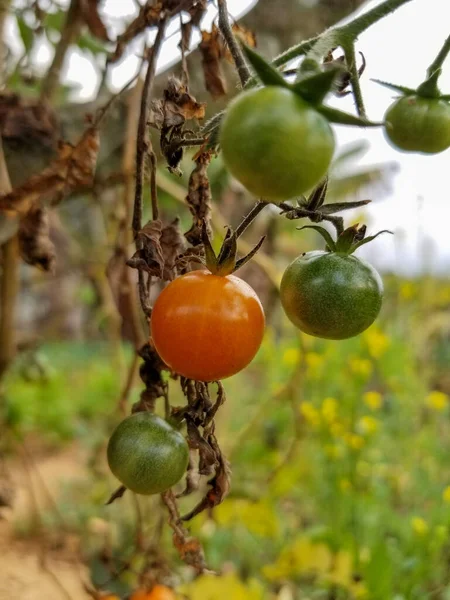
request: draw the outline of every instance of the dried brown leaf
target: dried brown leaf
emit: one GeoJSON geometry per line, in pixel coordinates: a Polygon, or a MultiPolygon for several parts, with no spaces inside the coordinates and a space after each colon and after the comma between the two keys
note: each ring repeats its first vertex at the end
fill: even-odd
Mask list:
{"type": "Polygon", "coordinates": [[[162,224],[160,220],[152,220],[146,223],[138,235],[139,248],[135,253],[126,263],[130,267],[146,271],[152,276],[161,277],[163,273],[164,263],[164,257],[162,251],[161,244],[162,224]]]}
{"type": "Polygon", "coordinates": [[[90,127],[85,132],[76,146],[64,143],[59,147],[59,156],[45,169],[40,173],[31,177],[21,185],[15,188],[8,194],[0,196],[0,210],[10,210],[24,216],[35,203],[43,198],[54,198],[57,193],[60,199],[79,188],[92,185],[99,147],[99,137],[97,129],[90,127]]]}
{"type": "Polygon", "coordinates": [[[141,9],[138,16],[130,23],[122,34],[118,37],[115,51],[110,58],[110,62],[115,62],[121,58],[128,43],[143,32],[147,27],[155,26],[159,23],[163,9],[165,8],[162,2],[158,2],[154,5],[147,2],[141,9]]]}
{"type": "Polygon", "coordinates": [[[20,222],[18,233],[20,252],[23,260],[27,263],[47,271],[53,272],[56,258],[54,245],[49,236],[50,230],[48,210],[46,208],[36,207],[30,210],[27,214],[20,222]]]}
{"type": "Polygon", "coordinates": [[[99,0],[81,0],[80,2],[81,14],[91,33],[95,37],[104,41],[109,41],[107,29],[102,21],[98,11],[99,5],[99,0]]]}
{"type": "MultiPolygon", "coordinates": [[[[246,45],[252,48],[256,47],[257,43],[255,33],[251,30],[235,22],[232,26],[233,34],[234,32],[235,37],[246,45]]],[[[223,53],[226,60],[232,64],[234,63],[232,56],[226,44],[223,53]]]]}
{"type": "Polygon", "coordinates": [[[186,200],[193,218],[193,224],[189,231],[184,234],[189,243],[195,246],[202,244],[202,223],[205,222],[207,226],[207,233],[211,236],[211,230],[209,225],[211,213],[211,201],[212,199],[209,181],[207,173],[207,169],[212,157],[210,151],[197,156],[196,161],[196,165],[189,178],[188,193],[186,200]]]}
{"type": "Polygon", "coordinates": [[[179,225],[179,218],[177,217],[173,222],[162,229],[160,240],[164,262],[162,278],[167,281],[173,280],[175,276],[176,260],[180,254],[182,254],[186,246],[185,240],[181,232],[179,225]]]}
{"type": "Polygon", "coordinates": [[[214,99],[221,97],[227,93],[226,83],[221,66],[221,59],[224,54],[224,48],[220,32],[217,26],[213,25],[211,32],[202,31],[202,40],[199,46],[202,58],[202,65],[206,88],[210,93],[214,99]]]}

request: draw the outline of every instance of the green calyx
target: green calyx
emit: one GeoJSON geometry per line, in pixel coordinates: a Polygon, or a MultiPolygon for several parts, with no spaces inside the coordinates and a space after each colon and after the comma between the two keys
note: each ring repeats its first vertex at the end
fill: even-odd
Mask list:
{"type": "Polygon", "coordinates": [[[313,229],[319,233],[324,239],[326,243],[326,249],[328,252],[332,252],[340,254],[351,255],[360,247],[372,241],[383,233],[388,233],[392,234],[392,232],[388,230],[383,230],[372,236],[365,237],[366,231],[366,226],[357,224],[346,229],[339,235],[335,241],[326,229],[317,225],[309,225],[297,228],[298,230],[309,229],[313,229]]]}
{"type": "Polygon", "coordinates": [[[438,80],[443,69],[437,69],[415,89],[386,82],[376,79],[371,80],[387,88],[397,92],[404,96],[416,96],[424,98],[448,100],[450,99],[450,95],[442,95],[438,86],[438,80]]]}
{"type": "Polygon", "coordinates": [[[205,220],[203,221],[202,228],[202,239],[205,251],[205,265],[212,274],[220,276],[226,276],[235,272],[249,261],[253,257],[263,244],[265,236],[261,238],[254,248],[243,258],[237,260],[237,237],[235,232],[229,227],[218,255],[217,256],[211,244],[205,220]]]}
{"type": "Polygon", "coordinates": [[[323,67],[313,60],[308,58],[304,59],[295,83],[291,84],[284,79],[282,74],[251,48],[243,45],[245,55],[259,79],[264,85],[284,87],[301,97],[305,101],[309,103],[331,123],[364,127],[372,127],[381,125],[382,123],[373,122],[322,104],[327,94],[332,91],[339,76],[343,71],[343,66],[337,64],[332,67],[323,67]]]}

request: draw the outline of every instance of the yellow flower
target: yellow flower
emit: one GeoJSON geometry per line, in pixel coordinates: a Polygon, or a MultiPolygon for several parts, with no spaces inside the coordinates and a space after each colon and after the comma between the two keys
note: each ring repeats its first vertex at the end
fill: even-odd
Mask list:
{"type": "Polygon", "coordinates": [[[422,536],[427,534],[429,530],[429,527],[427,523],[422,517],[416,517],[418,516],[411,518],[411,525],[414,532],[418,535],[422,536]]]}
{"type": "Polygon", "coordinates": [[[260,583],[255,580],[249,580],[244,584],[234,572],[218,576],[207,574],[199,577],[193,581],[179,587],[177,591],[190,598],[208,598],[208,600],[229,600],[231,597],[234,600],[262,600],[264,596],[264,592],[260,583]]]}
{"type": "Polygon", "coordinates": [[[450,503],[450,486],[447,486],[444,490],[442,495],[443,499],[446,503],[450,503]]]}
{"type": "Polygon", "coordinates": [[[308,352],[305,357],[306,363],[308,367],[314,369],[321,366],[322,365],[324,360],[322,356],[318,353],[314,352],[308,352]]]}
{"type": "Polygon", "coordinates": [[[367,391],[363,396],[363,400],[366,405],[373,411],[380,409],[383,404],[383,397],[379,392],[375,391],[367,391]]]}
{"type": "Polygon", "coordinates": [[[449,396],[443,392],[437,391],[433,391],[428,394],[425,400],[428,407],[435,411],[440,412],[444,411],[447,407],[449,402],[449,396]]]}
{"type": "Polygon", "coordinates": [[[297,364],[299,360],[300,354],[300,352],[298,348],[290,348],[286,350],[285,350],[283,354],[282,361],[286,366],[293,366],[297,364]]]}
{"type": "Polygon", "coordinates": [[[372,364],[369,360],[356,357],[351,357],[349,361],[350,370],[356,375],[360,375],[363,377],[368,378],[372,373],[373,368],[372,364]]]}
{"type": "Polygon", "coordinates": [[[381,331],[375,326],[373,326],[364,332],[364,338],[367,345],[368,351],[370,355],[374,358],[380,358],[386,351],[390,344],[389,338],[381,331]]]}
{"type": "Polygon", "coordinates": [[[362,417],[359,421],[359,428],[361,433],[369,435],[374,434],[378,429],[379,425],[379,421],[375,418],[369,415],[362,417]]]}
{"type": "Polygon", "coordinates": [[[328,397],[323,400],[321,410],[322,415],[324,420],[328,423],[333,423],[336,418],[338,406],[338,403],[336,399],[331,397],[328,397]]]}
{"type": "Polygon", "coordinates": [[[361,436],[357,434],[353,433],[348,433],[344,438],[349,447],[353,449],[354,450],[359,450],[364,446],[365,442],[364,438],[361,436]]]}
{"type": "Polygon", "coordinates": [[[303,416],[308,423],[314,427],[319,426],[320,422],[320,415],[316,408],[315,408],[311,402],[305,401],[300,404],[300,411],[303,416]]]}
{"type": "Polygon", "coordinates": [[[342,436],[345,431],[345,427],[343,423],[339,422],[335,422],[331,424],[330,429],[331,434],[335,437],[339,437],[342,436]]]}

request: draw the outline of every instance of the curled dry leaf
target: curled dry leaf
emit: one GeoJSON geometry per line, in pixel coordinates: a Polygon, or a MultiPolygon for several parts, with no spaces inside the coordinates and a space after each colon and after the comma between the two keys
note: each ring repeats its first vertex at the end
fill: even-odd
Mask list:
{"type": "Polygon", "coordinates": [[[99,4],[99,0],[80,0],[80,7],[83,20],[84,20],[93,36],[104,41],[109,41],[109,38],[107,30],[98,12],[99,4]]]}
{"type": "MultiPolygon", "coordinates": [[[[237,23],[232,24],[232,30],[236,38],[237,38],[243,43],[247,46],[253,48],[257,46],[256,36],[254,32],[244,26],[237,23]]],[[[232,56],[227,46],[225,46],[224,53],[224,57],[229,63],[234,64],[232,56]]]]}
{"type": "Polygon", "coordinates": [[[199,47],[202,58],[202,65],[205,82],[205,86],[214,99],[221,97],[227,93],[226,81],[221,66],[221,59],[224,53],[224,48],[220,32],[216,25],[213,25],[211,32],[202,31],[202,40],[199,47]]]}
{"type": "Polygon", "coordinates": [[[48,209],[34,206],[20,222],[18,233],[20,252],[23,260],[30,265],[36,266],[45,271],[53,272],[56,258],[54,245],[50,238],[50,229],[48,209]]]}
{"type": "Polygon", "coordinates": [[[116,48],[114,52],[110,58],[110,62],[115,62],[121,58],[128,43],[143,32],[146,28],[158,25],[164,7],[162,2],[157,2],[151,5],[147,2],[141,9],[137,17],[130,23],[122,34],[118,36],[116,48]]]}
{"type": "Polygon", "coordinates": [[[58,195],[58,200],[78,189],[87,186],[92,185],[99,147],[99,137],[97,129],[90,127],[85,132],[76,147],[64,142],[59,148],[59,156],[43,171],[31,177],[21,185],[15,188],[8,194],[0,196],[0,210],[9,210],[25,216],[34,204],[42,199],[54,201],[55,196],[58,195]]]}
{"type": "Polygon", "coordinates": [[[138,234],[139,249],[135,253],[127,262],[127,265],[133,268],[143,270],[153,276],[158,277],[166,281],[171,281],[175,278],[176,258],[185,250],[185,241],[182,236],[179,226],[179,221],[177,217],[171,224],[163,226],[160,220],[153,220],[148,222],[138,234]]]}
{"type": "Polygon", "coordinates": [[[210,221],[211,213],[211,201],[212,199],[209,181],[207,173],[207,169],[212,157],[211,152],[204,152],[196,156],[196,165],[189,178],[188,193],[186,200],[193,218],[193,223],[189,231],[185,233],[185,237],[191,245],[196,246],[202,244],[202,222],[206,223],[208,235],[211,235],[210,221]]]}
{"type": "Polygon", "coordinates": [[[191,17],[189,21],[182,23],[181,28],[181,36],[180,47],[186,51],[189,49],[193,27],[198,27],[207,9],[207,0],[199,0],[191,6],[187,11],[191,17]]]}
{"type": "Polygon", "coordinates": [[[196,119],[200,120],[204,118],[205,114],[205,103],[198,103],[194,97],[190,95],[186,87],[178,78],[171,76],[168,80],[167,86],[164,91],[163,98],[152,102],[151,106],[150,123],[159,130],[165,131],[184,125],[186,120],[196,119]]]}

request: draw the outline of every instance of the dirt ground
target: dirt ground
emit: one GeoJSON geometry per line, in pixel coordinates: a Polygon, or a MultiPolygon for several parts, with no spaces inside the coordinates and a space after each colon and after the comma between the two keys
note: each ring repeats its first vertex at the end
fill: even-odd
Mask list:
{"type": "Polygon", "coordinates": [[[52,500],[39,482],[39,476],[44,480],[50,496],[56,497],[59,489],[65,478],[75,479],[83,477],[83,469],[84,459],[74,445],[60,453],[37,458],[33,464],[25,460],[18,460],[6,465],[12,480],[15,497],[12,509],[6,508],[0,509],[0,600],[92,600],[83,587],[83,582],[88,582],[87,570],[77,560],[78,539],[65,538],[63,547],[56,544],[42,543],[37,539],[20,539],[17,535],[19,521],[36,512],[36,504],[41,511],[52,500]],[[33,482],[33,495],[29,494],[30,477],[33,482]]]}

